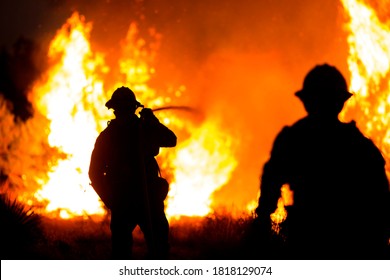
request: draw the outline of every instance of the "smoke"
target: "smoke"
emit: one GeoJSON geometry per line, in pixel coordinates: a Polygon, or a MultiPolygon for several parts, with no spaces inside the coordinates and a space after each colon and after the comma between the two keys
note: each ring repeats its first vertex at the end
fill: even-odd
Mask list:
{"type": "Polygon", "coordinates": [[[32,105],[28,99],[27,94],[35,80],[39,77],[43,70],[45,64],[38,45],[30,39],[19,37],[9,50],[3,48],[0,53],[0,92],[6,99],[10,101],[11,110],[15,117],[24,121],[33,115],[32,105]],[[40,56],[39,62],[37,61],[40,56]]]}
{"type": "Polygon", "coordinates": [[[130,23],[135,20],[139,25],[142,37],[146,37],[149,29],[153,28],[162,35],[161,45],[155,64],[156,73],[152,82],[157,91],[162,94],[169,88],[185,85],[186,90],[179,102],[198,108],[208,116],[219,116],[223,128],[239,141],[238,154],[239,164],[230,184],[216,194],[219,200],[239,207],[256,197],[262,165],[268,158],[274,137],[283,126],[290,124],[305,114],[303,108],[294,94],[301,86],[305,74],[316,64],[327,62],[336,66],[347,75],[347,49],[346,36],[343,29],[345,20],[341,4],[336,0],[329,1],[289,0],[271,1],[232,0],[222,1],[197,0],[167,1],[150,0],[64,1],[47,0],[32,4],[27,0],[20,0],[7,3],[2,12],[14,15],[3,17],[3,26],[11,26],[10,30],[1,29],[6,44],[15,39],[14,34],[28,35],[45,46],[73,11],[77,10],[93,23],[91,38],[92,46],[96,51],[104,51],[108,63],[114,63],[120,54],[120,43],[125,37],[130,23]],[[21,15],[25,17],[24,21],[19,20],[21,15]]]}

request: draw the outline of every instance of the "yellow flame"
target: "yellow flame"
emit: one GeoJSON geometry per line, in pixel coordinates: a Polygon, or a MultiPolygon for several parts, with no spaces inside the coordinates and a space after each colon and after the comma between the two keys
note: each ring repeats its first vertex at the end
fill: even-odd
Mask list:
{"type": "Polygon", "coordinates": [[[92,74],[100,67],[102,71],[107,71],[101,56],[92,56],[88,39],[91,29],[91,25],[84,22],[84,18],[74,13],[59,31],[49,47],[49,58],[53,60],[59,60],[50,71],[46,80],[36,85],[32,91],[37,101],[35,104],[38,110],[47,116],[50,121],[50,128],[49,142],[51,146],[60,148],[62,152],[66,154],[66,158],[60,161],[57,166],[53,166],[49,175],[49,179],[35,195],[40,200],[48,200],[47,212],[57,211],[62,218],[68,218],[74,215],[81,215],[104,214],[104,210],[96,194],[90,186],[87,174],[91,152],[97,135],[98,124],[97,113],[107,111],[99,108],[103,94],[103,83],[92,74]]]}
{"type": "Polygon", "coordinates": [[[217,121],[210,120],[194,131],[192,137],[179,146],[173,160],[174,172],[174,177],[168,197],[168,206],[166,210],[168,216],[172,217],[189,216],[203,216],[209,214],[212,210],[211,206],[212,202],[212,196],[214,192],[229,182],[232,171],[236,168],[237,162],[234,156],[234,144],[231,137],[223,132],[220,128],[217,121]]]}
{"type": "Polygon", "coordinates": [[[348,64],[351,75],[351,79],[350,90],[355,94],[346,105],[342,113],[342,119],[355,119],[359,127],[365,135],[372,139],[375,143],[382,151],[387,160],[390,155],[390,74],[390,27],[389,22],[385,23],[380,21],[375,10],[359,0],[342,0],[345,9],[349,16],[348,29],[350,33],[348,37],[349,51],[348,64]]]}

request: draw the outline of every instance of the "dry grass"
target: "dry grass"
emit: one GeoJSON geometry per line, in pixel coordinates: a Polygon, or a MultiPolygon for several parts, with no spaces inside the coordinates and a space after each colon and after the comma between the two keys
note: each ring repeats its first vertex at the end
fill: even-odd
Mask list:
{"type": "Polygon", "coordinates": [[[34,246],[40,239],[42,235],[41,218],[30,209],[23,204],[19,203],[16,199],[11,199],[4,195],[0,195],[0,222],[1,226],[0,235],[0,255],[1,259],[8,258],[29,258],[33,256],[34,246]]]}
{"type": "MultiPolygon", "coordinates": [[[[99,221],[92,218],[67,220],[53,219],[38,216],[28,211],[19,204],[8,201],[12,214],[4,215],[4,207],[1,208],[0,215],[2,226],[8,218],[8,227],[2,227],[0,249],[2,259],[39,259],[70,260],[101,260],[110,259],[111,249],[109,221],[109,216],[99,221]]],[[[259,236],[253,235],[248,239],[253,218],[249,216],[243,216],[239,218],[235,218],[225,213],[220,213],[201,218],[182,218],[177,221],[170,221],[170,238],[171,248],[170,259],[175,260],[251,259],[255,258],[278,259],[283,258],[284,240],[281,235],[275,235],[275,239],[272,245],[273,251],[271,257],[260,253],[261,248],[255,244],[259,236]],[[245,240],[251,240],[246,245],[245,240]]],[[[134,240],[133,255],[135,259],[144,259],[146,254],[146,246],[142,233],[138,227],[134,230],[134,240]]]]}
{"type": "MultiPolygon", "coordinates": [[[[93,219],[78,219],[66,220],[52,219],[40,217],[39,238],[35,238],[32,242],[32,250],[28,257],[30,259],[85,259],[90,260],[109,259],[111,250],[109,223],[109,218],[107,217],[102,221],[97,221],[93,219]]],[[[215,214],[204,218],[181,218],[180,221],[172,221],[170,224],[171,259],[237,259],[238,257],[241,238],[250,219],[246,218],[235,219],[227,215],[219,215],[215,214]]],[[[137,227],[134,232],[134,244],[133,253],[135,259],[143,259],[146,253],[146,245],[144,241],[142,231],[137,227]]],[[[4,256],[5,258],[20,259],[27,258],[23,255],[14,254],[12,255],[4,256]]]]}

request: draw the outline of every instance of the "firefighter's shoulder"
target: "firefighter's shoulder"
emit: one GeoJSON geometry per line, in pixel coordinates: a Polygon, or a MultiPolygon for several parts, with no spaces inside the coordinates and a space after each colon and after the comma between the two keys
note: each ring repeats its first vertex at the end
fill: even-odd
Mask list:
{"type": "Polygon", "coordinates": [[[301,142],[304,137],[308,132],[310,129],[310,122],[305,118],[303,118],[291,125],[287,125],[283,127],[276,137],[274,141],[273,148],[276,149],[280,150],[293,149],[296,144],[301,142]]]}
{"type": "Polygon", "coordinates": [[[289,141],[295,138],[295,136],[300,134],[300,133],[306,129],[306,123],[304,119],[302,119],[291,125],[288,125],[284,126],[278,134],[275,140],[275,142],[280,142],[289,141]]]}
{"type": "Polygon", "coordinates": [[[352,139],[351,142],[352,142],[359,147],[358,148],[361,152],[365,152],[367,154],[371,155],[370,157],[371,159],[375,159],[381,163],[379,164],[385,164],[385,160],[383,155],[380,149],[379,149],[371,138],[367,136],[363,133],[361,131],[357,126],[355,121],[352,121],[348,123],[344,123],[346,130],[349,135],[348,136],[352,139]]]}

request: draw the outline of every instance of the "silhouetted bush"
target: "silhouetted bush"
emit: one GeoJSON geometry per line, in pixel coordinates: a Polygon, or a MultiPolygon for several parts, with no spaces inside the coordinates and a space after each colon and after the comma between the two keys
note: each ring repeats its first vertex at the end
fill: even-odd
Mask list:
{"type": "Polygon", "coordinates": [[[1,259],[24,259],[35,258],[34,253],[34,247],[39,241],[42,235],[40,224],[41,222],[40,216],[36,214],[30,209],[29,209],[23,204],[14,199],[12,200],[5,195],[0,195],[0,223],[1,227],[0,234],[0,255],[1,259]]]}

